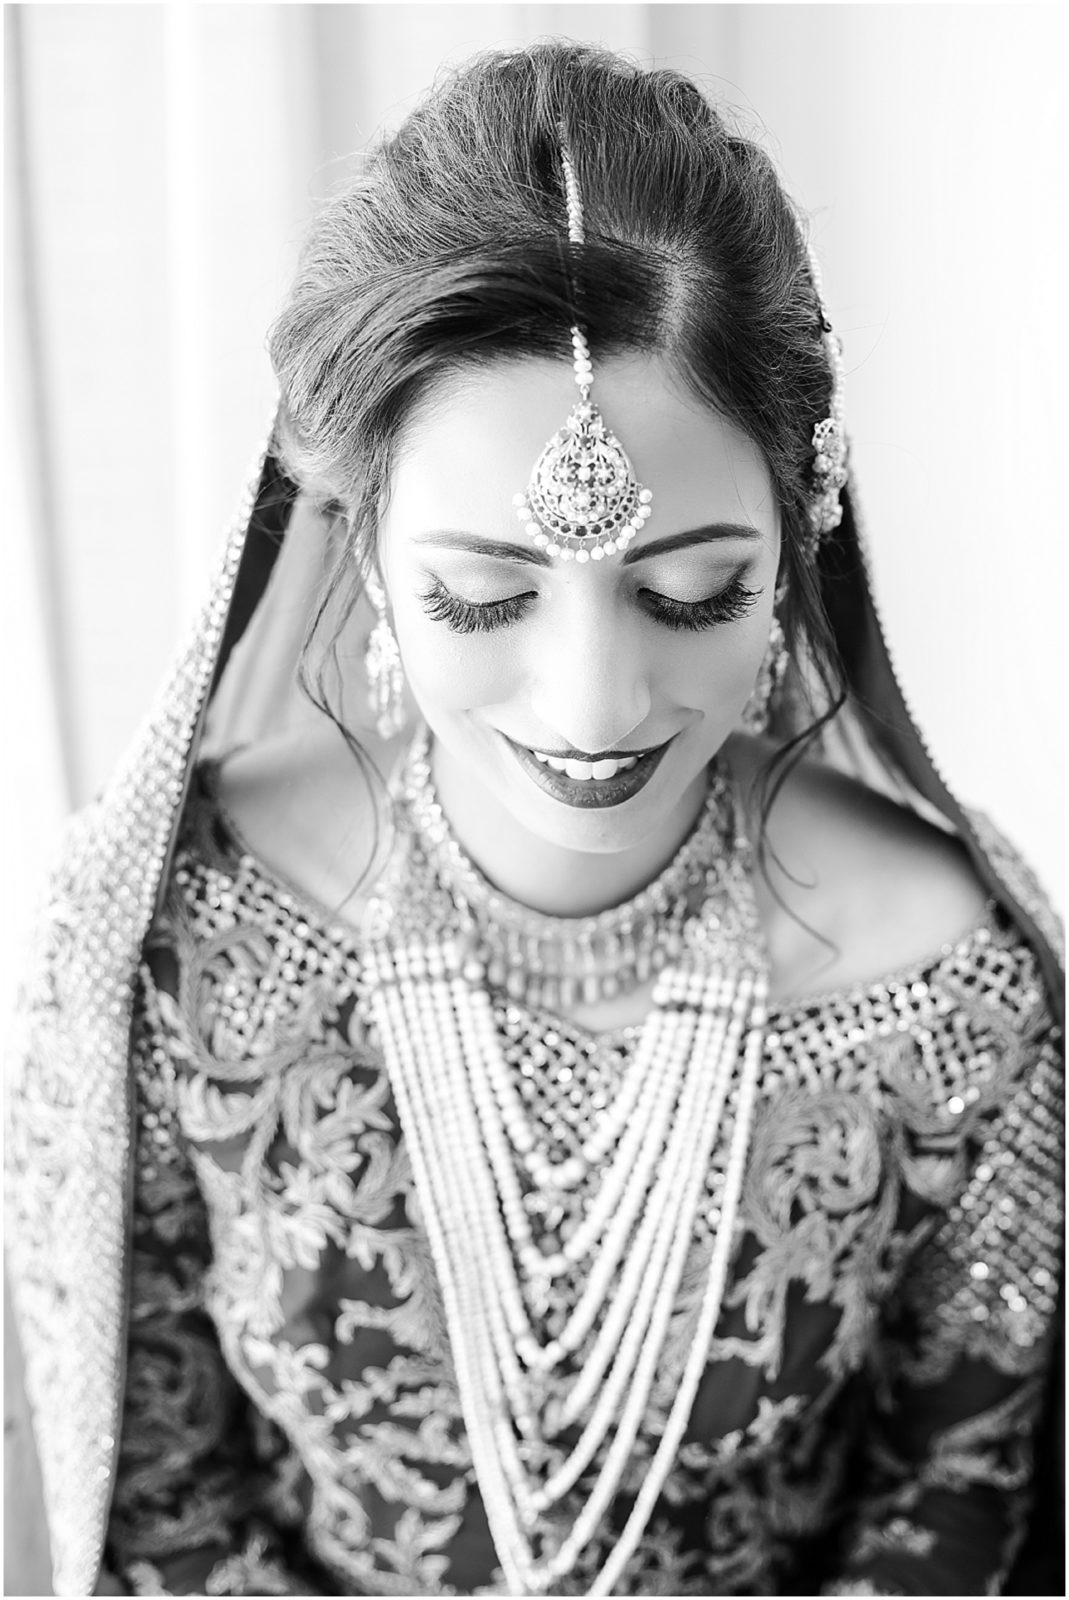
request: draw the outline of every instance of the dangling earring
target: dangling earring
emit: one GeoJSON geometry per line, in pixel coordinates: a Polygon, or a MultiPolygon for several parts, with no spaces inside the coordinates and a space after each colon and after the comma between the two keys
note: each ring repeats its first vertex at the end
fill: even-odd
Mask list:
{"type": "Polygon", "coordinates": [[[374,579],[368,579],[367,592],[376,615],[376,621],[369,635],[365,651],[365,667],[368,685],[368,698],[378,734],[384,739],[390,739],[400,732],[405,722],[404,692],[405,686],[398,643],[386,614],[384,591],[374,579]]]}
{"type": "Polygon", "coordinates": [[[777,616],[773,615],[767,649],[758,672],[754,687],[742,713],[741,724],[746,731],[757,734],[765,732],[768,726],[772,701],[780,686],[787,666],[788,656],[783,629],[777,616]]]}

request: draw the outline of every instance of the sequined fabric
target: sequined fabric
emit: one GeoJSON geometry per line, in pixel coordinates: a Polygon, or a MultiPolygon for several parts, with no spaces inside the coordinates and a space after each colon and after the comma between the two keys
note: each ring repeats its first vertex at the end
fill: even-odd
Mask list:
{"type": "Polygon", "coordinates": [[[124,1338],[131,1108],[128,1062],[130,1026],[139,952],[149,923],[185,785],[201,708],[207,695],[251,513],[257,471],[229,535],[206,602],[141,729],[101,797],[71,820],[34,934],[8,1057],[5,1242],[42,1477],[57,1593],[86,1593],[97,1574],[117,1448],[118,1375],[124,1338]]]}
{"type": "MultiPolygon", "coordinates": [[[[205,1196],[189,1161],[196,1143],[174,1133],[174,1105],[160,1100],[173,1057],[172,1041],[148,1015],[148,983],[138,988],[139,960],[169,856],[229,614],[234,643],[264,588],[261,536],[247,541],[255,484],[261,483],[258,516],[279,490],[271,458],[250,489],[204,604],[140,733],[105,792],[70,823],[27,953],[26,977],[8,1053],[6,1171],[8,1265],[43,1484],[57,1594],[85,1595],[96,1584],[111,1501],[115,1503],[113,1550],[127,1555],[129,1586],[145,1594],[163,1588],[150,1551],[162,1559],[177,1593],[333,1593],[338,1579],[302,1564],[332,1506],[329,1492],[311,1501],[317,1479],[279,1428],[266,1422],[219,1354],[217,1333],[204,1312],[210,1244],[205,1196]],[[141,1433],[144,1480],[131,1467],[130,1442],[148,1412],[134,1400],[124,1432],[123,1471],[116,1475],[119,1416],[137,1392],[174,1407],[164,1455],[141,1433]],[[204,1544],[203,1504],[189,1494],[190,1474],[212,1487],[215,1544],[204,1544]],[[134,1057],[143,1081],[150,1062],[162,1069],[150,1103],[130,1094],[134,1057]],[[182,1156],[169,1172],[177,1191],[151,1194],[168,1143],[182,1156]],[[189,1358],[187,1318],[194,1316],[200,1355],[189,1358]],[[229,1496],[239,1466],[248,1483],[245,1498],[229,1496]],[[131,1118],[136,1118],[138,1193],[133,1218],[134,1145],[131,1118]],[[234,1446],[230,1460],[212,1457],[224,1437],[234,1446]],[[146,1263],[156,1271],[154,1290],[145,1288],[146,1263]]],[[[1012,913],[1054,986],[1061,931],[1041,891],[1015,851],[980,814],[963,814],[938,782],[936,800],[960,832],[982,877],[1012,913]]],[[[263,930],[248,907],[249,967],[267,961],[243,1034],[253,1039],[258,1016],[267,1028],[272,984],[287,983],[270,884],[263,930]]],[[[843,648],[844,659],[856,660],[851,687],[879,730],[902,700],[887,656],[843,648]]],[[[367,1559],[384,1571],[398,1546],[428,1582],[441,1523],[430,1528],[413,1501],[383,1551],[369,1544],[367,1559]]],[[[1004,1295],[970,1301],[981,1272],[964,1285],[948,1244],[916,1262],[935,1273],[941,1260],[979,1341],[988,1322],[999,1349],[1004,1295]]],[[[750,1526],[744,1496],[701,1489],[697,1503],[709,1513],[700,1538],[713,1550],[750,1526]]],[[[299,911],[287,948],[298,971],[343,984],[322,945],[338,943],[325,921],[301,933],[299,911]]],[[[848,616],[863,629],[872,600],[854,504],[840,571],[858,569],[848,616]]],[[[917,727],[909,719],[897,758],[923,794],[937,775],[917,727]]],[[[679,1564],[662,1545],[641,1580],[645,1592],[683,1592],[679,1564]]],[[[1018,1143],[1031,1159],[1030,1126],[1039,1090],[1025,1092],[1023,1076],[1014,1089],[1022,1120],[1018,1143]]],[[[335,1015],[317,1009],[311,985],[309,1017],[348,1052],[335,1015]]],[[[869,1577],[848,1576],[827,1592],[879,1592],[869,1577]]],[[[966,1146],[970,1175],[983,1187],[979,1159],[972,1134],[966,1146]]],[[[443,1559],[455,1583],[460,1540],[454,1536],[443,1559]]],[[[987,1117],[993,1155],[1004,1147],[998,1117],[987,1117]]],[[[721,1453],[741,1439],[729,1408],[721,1453]]],[[[373,1405],[383,1382],[373,1356],[368,1370],[373,1405]]],[[[1047,1037],[1027,1059],[1048,1061],[1054,1036],[1047,1037]]],[[[285,522],[271,513],[267,541],[274,544],[285,522]]],[[[995,1240],[1013,1231],[999,1228],[989,1207],[986,1224],[995,1240]]],[[[404,1374],[390,1362],[387,1398],[404,1374]]],[[[1039,1344],[1023,1349],[1022,1364],[1038,1362],[1039,1344]]],[[[385,1262],[368,1245],[368,1259],[381,1274],[385,1262]]],[[[962,1189],[959,1212],[977,1211],[962,1189]]],[[[792,1305],[809,1290],[792,1282],[792,1305]]],[[[1055,1081],[1047,1064],[1035,1081],[1055,1081]]],[[[716,1581],[730,1580],[730,1558],[716,1581]]],[[[409,1592],[398,1575],[393,1592],[409,1592]]]]}
{"type": "MultiPolygon", "coordinates": [[[[504,1593],[470,1463],[438,1291],[371,1019],[356,936],[273,878],[227,831],[206,766],[187,814],[165,906],[145,945],[135,1030],[138,1131],[129,1377],[109,1549],[135,1592],[466,1594],[504,1593]]],[[[960,943],[881,983],[782,1009],[771,1018],[729,1288],[680,1457],[618,1592],[636,1594],[977,1593],[997,1591],[1028,1504],[1030,1448],[1048,1353],[1059,1249],[1061,1066],[1034,958],[993,907],[960,943]]],[[[573,1091],[584,1077],[609,1095],[627,1069],[633,1034],[595,1037],[501,997],[496,1015],[529,1099],[566,1150],[576,1134],[573,1091]]],[[[632,1492],[659,1435],[686,1353],[717,1217],[717,1155],[635,1462],[632,1492]]],[[[566,1589],[581,1593],[613,1533],[609,1525],[566,1589]]]]}

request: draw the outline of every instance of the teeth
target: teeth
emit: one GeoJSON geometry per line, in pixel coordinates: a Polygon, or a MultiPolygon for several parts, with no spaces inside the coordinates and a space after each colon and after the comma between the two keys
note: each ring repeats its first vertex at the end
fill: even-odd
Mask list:
{"type": "Polygon", "coordinates": [[[531,752],[538,761],[576,781],[605,781],[634,766],[639,758],[635,757],[602,760],[592,763],[571,759],[560,759],[535,750],[531,752]]]}

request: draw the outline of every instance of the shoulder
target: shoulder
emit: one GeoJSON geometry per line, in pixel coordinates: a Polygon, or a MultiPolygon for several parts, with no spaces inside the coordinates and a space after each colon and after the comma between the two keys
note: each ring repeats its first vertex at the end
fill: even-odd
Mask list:
{"type": "Polygon", "coordinates": [[[354,886],[365,879],[375,863],[376,841],[382,837],[381,809],[392,756],[391,748],[365,739],[359,756],[332,725],[326,723],[239,749],[220,763],[217,784],[218,802],[244,844],[269,869],[324,906],[345,906],[352,915],[354,886]]]}
{"type": "MultiPolygon", "coordinates": [[[[757,893],[772,956],[774,988],[783,995],[800,995],[871,981],[935,955],[943,945],[959,940],[979,922],[988,896],[961,841],[911,809],[816,760],[805,759],[790,770],[766,822],[765,872],[758,876],[757,893]]],[[[772,750],[756,740],[731,745],[731,762],[743,793],[751,793],[772,750]]]]}

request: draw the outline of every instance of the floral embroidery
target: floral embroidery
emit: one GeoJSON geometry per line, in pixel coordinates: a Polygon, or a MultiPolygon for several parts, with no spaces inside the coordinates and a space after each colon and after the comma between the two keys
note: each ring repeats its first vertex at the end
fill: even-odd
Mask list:
{"type": "Polygon", "coordinates": [[[875,1524],[865,1530],[856,1543],[855,1556],[862,1561],[889,1551],[904,1551],[911,1555],[924,1557],[930,1554],[935,1544],[935,1533],[929,1528],[920,1527],[903,1517],[896,1517],[883,1524],[875,1524]]]}
{"type": "MultiPolygon", "coordinates": [[[[977,1591],[1001,1566],[1024,1490],[1057,1260],[1057,1061],[1031,958],[1009,930],[992,920],[913,977],[773,1016],[734,1259],[733,1278],[682,1449],[619,1593],[771,1593],[784,1583],[842,1593],[899,1593],[903,1561],[927,1577],[943,1558],[939,1522],[927,1506],[997,1488],[1007,1500],[974,1543],[977,1591]],[[853,1508],[850,1533],[835,1551],[844,1504],[853,1508]],[[1025,1219],[1012,1235],[997,1222],[1006,1215],[1025,1219]],[[871,1442],[863,1472],[854,1452],[871,1442]],[[985,1361],[980,1378],[962,1354],[985,1361]]],[[[139,1187],[139,1226],[180,1260],[188,1236],[201,1241],[184,1277],[146,1266],[138,1278],[118,1505],[141,1517],[154,1557],[228,1535],[213,1583],[265,1584],[290,1582],[275,1550],[243,1535],[220,1430],[197,1436],[189,1387],[174,1389],[171,1416],[139,1378],[158,1319],[206,1308],[219,1341],[214,1358],[182,1329],[174,1361],[240,1386],[270,1431],[262,1482],[245,1509],[279,1506],[324,1586],[386,1594],[503,1593],[468,1454],[440,1301],[394,1108],[361,989],[359,952],[231,846],[207,797],[189,808],[166,908],[148,943],[144,988],[142,1112],[171,1129],[173,1165],[139,1187]],[[161,1425],[219,1472],[185,1488],[185,1545],[145,1499],[168,1478],[142,1443],[161,1425]]],[[[665,1362],[621,1498],[633,1492],[666,1412],[698,1302],[711,1237],[695,1236],[665,1362]]],[[[605,1556],[609,1526],[573,1575],[577,1593],[605,1556]]],[[[112,1542],[128,1563],[139,1557],[118,1520],[112,1542]]]]}
{"type": "Polygon", "coordinates": [[[268,1537],[257,1532],[249,1536],[242,1548],[214,1565],[208,1575],[205,1584],[205,1595],[210,1596],[240,1595],[247,1596],[291,1595],[295,1593],[292,1575],[280,1561],[268,1555],[268,1537]]]}
{"type": "Polygon", "coordinates": [[[807,1300],[833,1303],[840,1311],[839,1325],[819,1361],[834,1376],[859,1366],[874,1313],[873,1280],[898,1209],[894,1166],[884,1162],[879,1121],[871,1105],[846,1091],[785,1090],[767,1103],[754,1132],[743,1198],[744,1217],[763,1248],[730,1297],[730,1304],[743,1303],[747,1330],[762,1333],[749,1350],[742,1341],[723,1341],[719,1352],[737,1354],[775,1378],[781,1366],[788,1296],[792,1281],[804,1283],[807,1300]]]}

